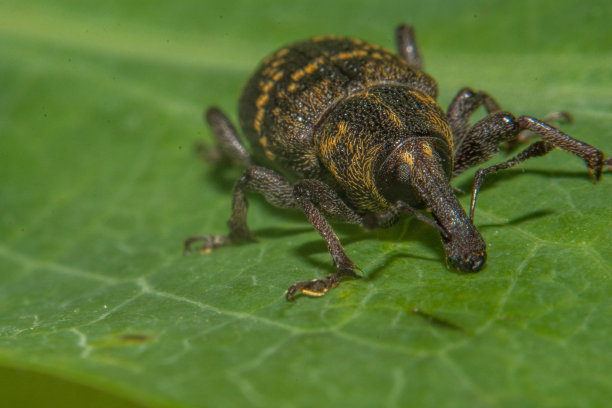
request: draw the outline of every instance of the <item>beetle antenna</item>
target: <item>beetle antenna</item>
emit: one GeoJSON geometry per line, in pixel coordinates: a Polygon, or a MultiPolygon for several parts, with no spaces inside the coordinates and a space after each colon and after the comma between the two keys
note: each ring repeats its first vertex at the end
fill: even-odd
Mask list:
{"type": "Polygon", "coordinates": [[[449,239],[450,235],[443,226],[436,221],[424,215],[417,210],[410,206],[404,202],[400,201],[399,204],[399,210],[408,214],[438,230],[441,234],[444,239],[449,239]]]}

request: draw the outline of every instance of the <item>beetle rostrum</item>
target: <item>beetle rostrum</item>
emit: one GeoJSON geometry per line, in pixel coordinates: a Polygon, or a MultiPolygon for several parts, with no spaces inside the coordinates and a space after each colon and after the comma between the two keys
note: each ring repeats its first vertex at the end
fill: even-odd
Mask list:
{"type": "Polygon", "coordinates": [[[486,261],[486,243],[473,222],[476,199],[486,175],[514,166],[529,158],[544,155],[556,148],[573,154],[584,161],[594,181],[600,180],[604,165],[612,170],[612,158],[605,159],[602,152],[586,143],[572,138],[551,125],[529,116],[515,116],[505,110],[487,93],[464,88],[454,98],[445,113],[436,102],[437,82],[423,71],[421,58],[411,26],[402,25],[396,31],[397,55],[378,46],[356,39],[332,36],[318,37],[283,48],[264,60],[245,86],[239,104],[240,125],[251,146],[251,154],[240,140],[237,130],[219,109],[211,108],[205,113],[221,154],[247,167],[234,187],[228,235],[190,236],[183,245],[187,253],[194,242],[200,242],[200,250],[205,253],[222,246],[253,241],[246,223],[247,205],[245,192],[261,193],[273,206],[300,209],[326,242],[337,271],[322,278],[298,282],[289,287],[286,295],[289,300],[299,293],[320,297],[346,277],[359,277],[328,220],[359,224],[367,228],[388,228],[405,215],[416,217],[439,231],[448,262],[462,272],[480,271],[486,261]],[[474,179],[469,214],[462,208],[450,184],[451,179],[469,168],[477,166],[497,154],[502,143],[531,142],[524,150],[502,163],[478,170],[474,179]],[[474,124],[470,123],[471,114],[483,106],[488,115],[474,124]],[[524,136],[526,130],[541,137],[536,142],[524,136]],[[431,218],[418,211],[426,208],[431,211],[431,218]]]}

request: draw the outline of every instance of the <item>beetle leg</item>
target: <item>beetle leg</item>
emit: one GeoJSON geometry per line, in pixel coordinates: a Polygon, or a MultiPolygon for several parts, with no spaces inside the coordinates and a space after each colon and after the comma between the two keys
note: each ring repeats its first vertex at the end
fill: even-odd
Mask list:
{"type": "Polygon", "coordinates": [[[537,141],[515,156],[505,162],[483,169],[479,169],[476,174],[474,179],[472,193],[470,208],[469,219],[473,224],[474,213],[477,195],[486,175],[501,170],[513,167],[529,158],[534,157],[542,156],[553,150],[554,146],[550,143],[545,141],[537,141]]]}
{"type": "Polygon", "coordinates": [[[473,219],[473,215],[476,197],[486,174],[511,167],[529,158],[543,155],[555,148],[569,152],[584,160],[593,179],[597,181],[601,176],[604,164],[612,169],[612,158],[604,159],[603,153],[587,143],[574,139],[550,125],[537,119],[527,116],[521,116],[517,118],[507,112],[498,112],[488,116],[475,124],[456,151],[454,176],[470,167],[479,164],[494,156],[498,152],[500,143],[514,140],[521,131],[528,130],[539,134],[543,141],[534,143],[525,150],[506,162],[480,171],[476,175],[472,196],[471,213],[470,218],[473,219]]]}
{"type": "Polygon", "coordinates": [[[275,171],[260,166],[252,166],[245,171],[243,175],[236,183],[233,190],[232,211],[228,224],[230,231],[228,235],[196,236],[187,238],[184,243],[184,252],[189,254],[191,245],[198,241],[203,241],[200,252],[207,253],[218,247],[237,243],[253,241],[251,234],[246,222],[248,203],[245,196],[245,192],[255,192],[263,194],[268,202],[275,206],[285,208],[297,208],[297,202],[294,197],[291,183],[275,171]]]}
{"type": "Polygon", "coordinates": [[[322,296],[331,288],[337,286],[344,277],[360,278],[355,272],[356,267],[346,254],[339,239],[326,219],[326,216],[346,222],[357,223],[362,223],[362,217],[352,211],[329,186],[320,181],[312,179],[299,182],[294,186],[294,195],[309,220],[315,229],[325,240],[337,270],[337,272],[320,279],[315,279],[308,281],[297,282],[288,289],[286,297],[291,301],[298,292],[313,296],[322,296]]]}
{"type": "Polygon", "coordinates": [[[423,70],[423,64],[419,49],[416,43],[413,27],[408,25],[401,25],[396,30],[396,41],[398,53],[402,59],[410,65],[420,70],[423,70]]]}
{"type": "Polygon", "coordinates": [[[562,132],[551,125],[537,119],[527,116],[523,116],[516,118],[508,112],[499,112],[490,115],[478,122],[470,129],[468,134],[460,145],[456,146],[453,176],[456,176],[468,168],[484,162],[498,153],[500,143],[513,141],[521,131],[526,130],[539,134],[542,139],[549,142],[559,149],[573,154],[584,160],[595,181],[600,179],[603,167],[610,159],[604,161],[603,153],[589,144],[575,139],[562,132]]]}
{"type": "Polygon", "coordinates": [[[454,144],[457,149],[464,139],[468,135],[471,126],[470,121],[470,117],[479,107],[484,106],[488,114],[496,113],[501,110],[500,105],[487,93],[480,91],[475,91],[469,88],[464,88],[460,90],[451,103],[447,111],[447,117],[452,130],[454,144]]]}
{"type": "MultiPolygon", "coordinates": [[[[504,151],[509,152],[511,151],[519,145],[526,144],[536,137],[537,137],[537,133],[533,131],[525,129],[521,131],[514,140],[509,141],[503,148],[504,151]]],[[[573,120],[572,116],[566,111],[556,111],[550,113],[544,117],[544,123],[545,122],[557,125],[562,124],[571,123],[573,120]]]]}
{"type": "Polygon", "coordinates": [[[499,112],[490,115],[473,125],[468,131],[461,143],[455,145],[455,159],[454,164],[453,177],[461,173],[466,169],[484,162],[498,153],[500,143],[509,141],[514,139],[519,132],[519,128],[514,117],[510,114],[506,112],[499,112]]]}
{"type": "Polygon", "coordinates": [[[519,116],[516,120],[520,130],[525,129],[537,133],[546,141],[554,145],[555,147],[573,154],[580,158],[585,162],[594,182],[598,181],[601,177],[604,165],[608,166],[611,158],[605,159],[602,151],[586,143],[571,137],[552,126],[544,122],[529,116],[519,116]]]}
{"type": "Polygon", "coordinates": [[[236,129],[224,113],[216,107],[210,107],[205,113],[205,118],[209,125],[215,138],[220,155],[246,166],[251,165],[252,161],[250,155],[240,140],[236,129]]]}

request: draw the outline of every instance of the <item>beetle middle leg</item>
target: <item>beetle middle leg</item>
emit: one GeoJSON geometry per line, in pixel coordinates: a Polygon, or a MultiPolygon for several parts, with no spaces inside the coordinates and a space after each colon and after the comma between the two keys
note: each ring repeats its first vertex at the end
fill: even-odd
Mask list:
{"type": "Polygon", "coordinates": [[[293,187],[291,183],[275,171],[259,166],[253,166],[248,168],[234,186],[232,204],[232,212],[228,224],[230,231],[228,235],[195,236],[187,238],[184,243],[184,252],[189,254],[191,246],[195,242],[202,241],[203,243],[200,247],[201,252],[206,253],[218,247],[233,244],[252,241],[252,237],[246,222],[248,203],[244,192],[255,192],[263,194],[268,202],[275,206],[285,208],[297,208],[297,202],[293,194],[293,187]]]}
{"type": "Polygon", "coordinates": [[[487,93],[480,91],[475,91],[469,88],[462,88],[455,97],[449,106],[447,113],[448,122],[451,127],[453,136],[453,142],[456,148],[458,148],[469,132],[471,127],[470,120],[471,115],[479,108],[484,105],[488,114],[499,112],[501,109],[500,105],[487,93]]]}
{"type": "Polygon", "coordinates": [[[356,267],[346,254],[338,238],[327,221],[326,217],[349,223],[362,224],[363,218],[348,207],[330,187],[318,180],[303,180],[294,185],[273,170],[253,165],[245,171],[243,176],[235,183],[232,204],[232,212],[228,224],[230,231],[228,235],[195,236],[187,238],[184,243],[184,251],[188,254],[193,243],[201,241],[200,251],[206,253],[217,247],[252,241],[252,237],[246,221],[248,203],[245,196],[245,192],[255,192],[263,194],[267,201],[274,206],[284,208],[301,208],[313,226],[326,241],[331,255],[338,272],[328,275],[324,278],[296,283],[289,288],[286,299],[292,299],[296,293],[301,292],[309,295],[320,296],[326,293],[328,289],[337,286],[341,279],[346,276],[359,277],[354,271],[356,267]]]}

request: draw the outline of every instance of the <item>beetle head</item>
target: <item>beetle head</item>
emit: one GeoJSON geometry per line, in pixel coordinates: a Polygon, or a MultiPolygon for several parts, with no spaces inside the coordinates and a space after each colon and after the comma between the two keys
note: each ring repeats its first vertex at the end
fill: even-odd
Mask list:
{"type": "Polygon", "coordinates": [[[481,269],[486,261],[486,243],[461,206],[449,183],[449,170],[443,166],[444,160],[440,159],[439,150],[435,149],[434,141],[439,140],[432,137],[431,139],[413,137],[395,149],[383,165],[378,177],[382,182],[381,190],[388,201],[406,203],[402,210],[433,226],[440,231],[448,263],[462,272],[475,272],[481,269]],[[417,213],[412,207],[419,208],[426,207],[430,209],[434,220],[417,213]]]}

